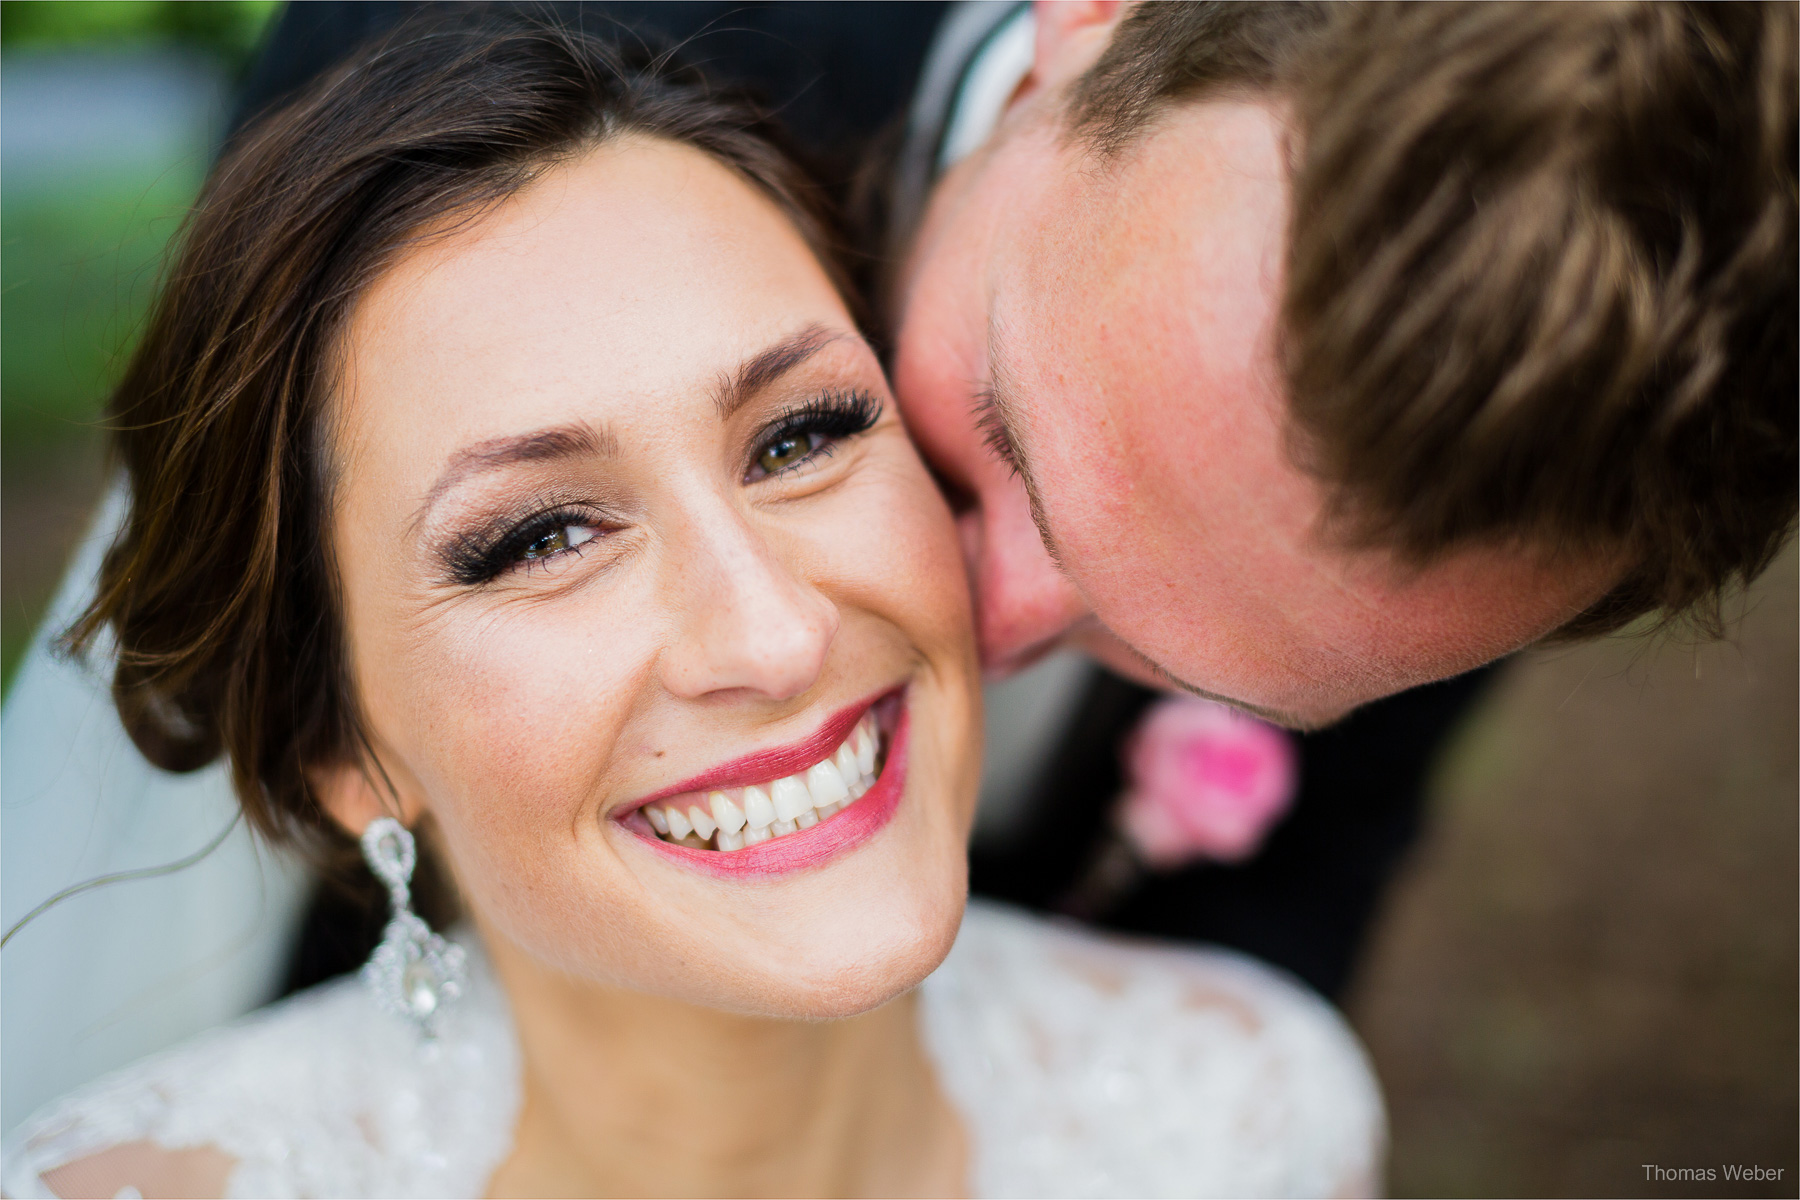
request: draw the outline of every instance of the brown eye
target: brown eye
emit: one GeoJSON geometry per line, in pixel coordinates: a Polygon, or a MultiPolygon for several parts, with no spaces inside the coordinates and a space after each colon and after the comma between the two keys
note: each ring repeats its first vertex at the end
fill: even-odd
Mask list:
{"type": "Polygon", "coordinates": [[[530,561],[548,558],[563,551],[576,548],[596,538],[600,532],[597,528],[581,525],[563,524],[529,542],[518,554],[519,561],[530,561]]]}
{"type": "Polygon", "coordinates": [[[780,437],[770,443],[758,457],[757,464],[766,474],[773,475],[801,461],[813,451],[812,436],[807,434],[794,434],[780,437]]]}
{"type": "Polygon", "coordinates": [[[521,553],[521,558],[528,560],[543,558],[569,547],[567,527],[563,527],[542,536],[528,544],[521,553]]]}

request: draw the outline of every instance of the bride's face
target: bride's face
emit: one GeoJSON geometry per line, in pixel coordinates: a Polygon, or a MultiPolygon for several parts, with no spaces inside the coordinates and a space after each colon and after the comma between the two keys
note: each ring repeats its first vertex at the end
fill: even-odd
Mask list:
{"type": "MultiPolygon", "coordinates": [[[[966,587],[949,514],[899,422],[878,364],[800,236],[770,200],[698,150],[646,139],[621,139],[552,170],[497,209],[404,256],[360,299],[346,332],[330,431],[333,535],[353,682],[374,749],[411,819],[429,812],[468,904],[485,929],[560,972],[704,1004],[760,1013],[825,1016],[864,1010],[918,981],[948,950],[965,900],[964,846],[978,772],[979,710],[966,587]]],[[[377,801],[345,772],[323,790],[342,821],[357,828],[377,801]]]]}

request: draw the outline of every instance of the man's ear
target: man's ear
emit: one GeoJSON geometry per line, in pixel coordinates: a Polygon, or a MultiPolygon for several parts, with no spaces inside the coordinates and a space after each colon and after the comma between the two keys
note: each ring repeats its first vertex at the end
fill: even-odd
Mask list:
{"type": "MultiPolygon", "coordinates": [[[[315,798],[328,815],[353,838],[359,837],[370,821],[383,816],[394,817],[410,827],[418,816],[418,812],[396,811],[396,799],[386,794],[386,789],[380,787],[371,769],[357,761],[310,768],[306,775],[315,798]]],[[[409,808],[402,800],[398,807],[409,808]]]]}
{"type": "Polygon", "coordinates": [[[1122,0],[1035,0],[1033,12],[1036,28],[1033,69],[1028,86],[1032,89],[1059,88],[1077,78],[1093,65],[1109,43],[1117,25],[1131,7],[1122,0]]]}

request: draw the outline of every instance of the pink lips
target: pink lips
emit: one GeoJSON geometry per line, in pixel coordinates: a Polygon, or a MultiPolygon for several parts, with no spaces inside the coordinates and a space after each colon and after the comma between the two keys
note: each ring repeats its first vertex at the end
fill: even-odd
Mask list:
{"type": "MultiPolygon", "coordinates": [[[[718,876],[737,878],[784,874],[820,863],[867,840],[888,824],[897,809],[905,784],[909,725],[907,706],[902,702],[882,772],[870,790],[845,809],[808,829],[735,851],[698,850],[665,842],[645,832],[638,835],[656,851],[686,865],[718,876]]],[[[628,816],[651,802],[686,793],[753,785],[799,772],[828,756],[846,737],[875,701],[864,701],[841,710],[810,737],[788,747],[758,752],[725,764],[644,799],[620,816],[628,816]]]]}
{"type": "Polygon", "coordinates": [[[759,751],[728,762],[646,797],[620,815],[675,795],[748,786],[799,773],[827,757],[843,742],[861,718],[881,697],[874,697],[847,706],[832,716],[812,735],[788,746],[759,751]]]}

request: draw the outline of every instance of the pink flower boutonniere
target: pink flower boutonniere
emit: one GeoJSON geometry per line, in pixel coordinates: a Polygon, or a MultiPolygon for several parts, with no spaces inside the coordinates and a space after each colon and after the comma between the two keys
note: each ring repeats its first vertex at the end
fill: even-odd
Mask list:
{"type": "Polygon", "coordinates": [[[1121,832],[1141,860],[1152,868],[1167,869],[1200,859],[1239,863],[1254,854],[1271,828],[1290,808],[1299,782],[1296,748],[1286,731],[1218,703],[1190,696],[1174,696],[1158,701],[1145,715],[1124,749],[1127,784],[1118,815],[1121,832]]]}

